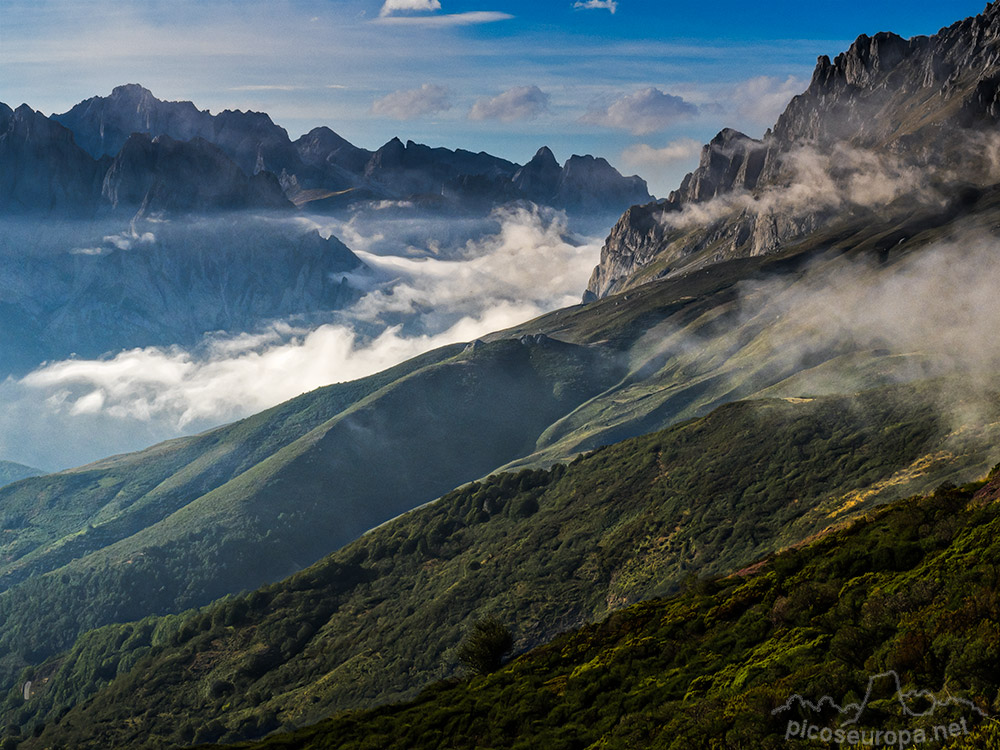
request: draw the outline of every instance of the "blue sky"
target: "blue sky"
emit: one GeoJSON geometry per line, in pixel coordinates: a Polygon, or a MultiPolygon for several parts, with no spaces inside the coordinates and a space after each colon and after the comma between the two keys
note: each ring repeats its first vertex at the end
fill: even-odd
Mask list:
{"type": "Polygon", "coordinates": [[[665,195],[697,161],[698,146],[726,125],[760,136],[792,95],[804,89],[818,55],[841,52],[858,34],[890,29],[905,36],[926,34],[983,9],[984,0],[874,0],[833,5],[776,0],[766,3],[678,0],[329,0],[215,1],[0,0],[0,100],[13,106],[25,102],[46,113],[62,112],[87,96],[109,93],[114,85],[137,81],[163,99],[189,99],[213,112],[228,108],[265,110],[294,137],[324,123],[362,147],[375,148],[394,136],[435,145],[484,150],[524,163],[544,143],[562,160],[574,153],[602,154],[623,171],[647,177],[655,194],[665,195]]]}

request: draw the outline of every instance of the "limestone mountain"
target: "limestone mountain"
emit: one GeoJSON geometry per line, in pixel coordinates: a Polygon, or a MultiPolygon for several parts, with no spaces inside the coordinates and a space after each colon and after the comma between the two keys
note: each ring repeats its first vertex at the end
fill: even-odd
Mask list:
{"type": "Polygon", "coordinates": [[[601,158],[574,156],[561,168],[549,151],[550,163],[545,163],[546,178],[532,182],[526,178],[539,164],[521,166],[488,153],[428,146],[394,138],[373,152],[355,146],[326,126],[316,128],[294,141],[264,113],[228,109],[215,115],[187,101],[164,102],[136,83],[116,87],[108,97],[93,97],[52,118],[72,131],[79,145],[95,158],[115,156],[125,147],[131,135],[168,136],[178,142],[199,138],[215,145],[249,177],[266,170],[278,176],[289,200],[315,211],[336,210],[362,201],[387,199],[415,201],[425,207],[482,209],[522,198],[573,211],[617,213],[633,203],[651,200],[645,182],[637,177],[624,177],[601,158]]]}
{"type": "Polygon", "coordinates": [[[164,135],[151,138],[146,135],[131,135],[112,162],[103,180],[102,195],[114,209],[122,204],[129,206],[140,206],[143,212],[185,212],[202,213],[206,211],[248,209],[278,210],[291,208],[276,177],[271,172],[258,172],[249,177],[216,146],[198,137],[182,143],[164,135]]]}
{"type": "Polygon", "coordinates": [[[946,206],[965,199],[965,188],[993,185],[1000,177],[994,154],[998,144],[995,127],[1000,118],[1000,5],[994,2],[981,15],[956,23],[934,35],[905,39],[890,33],[860,36],[847,51],[832,59],[820,57],[807,91],[793,98],[773,128],[760,141],[730,129],[721,131],[702,151],[700,164],[665,201],[630,208],[613,229],[588,287],[588,300],[653,279],[727,259],[777,252],[823,224],[857,225],[868,220],[874,211],[903,218],[916,206],[946,206]]]}
{"type": "Polygon", "coordinates": [[[76,145],[71,132],[24,104],[14,110],[0,102],[0,213],[7,215],[42,211],[52,211],[73,215],[90,212],[96,207],[106,164],[92,159],[76,145]]]}
{"type": "Polygon", "coordinates": [[[109,97],[93,97],[82,102],[65,113],[53,115],[52,119],[73,131],[80,146],[96,158],[117,155],[132,134],[140,133],[152,136],[167,135],[179,142],[200,138],[219,146],[248,176],[266,170],[279,174],[284,169],[295,169],[299,155],[290,142],[286,131],[273,123],[268,115],[251,111],[225,110],[217,115],[197,109],[191,101],[160,101],[147,89],[134,83],[115,87],[109,97]]]}

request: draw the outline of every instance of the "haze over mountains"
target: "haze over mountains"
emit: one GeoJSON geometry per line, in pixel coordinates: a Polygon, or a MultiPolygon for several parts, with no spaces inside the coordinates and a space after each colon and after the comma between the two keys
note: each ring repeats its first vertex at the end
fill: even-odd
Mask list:
{"type": "MultiPolygon", "coordinates": [[[[545,643],[566,629],[587,626],[492,677],[433,686],[414,704],[346,716],[297,736],[269,738],[274,747],[319,747],[353,739],[439,746],[458,736],[468,746],[554,743],[640,747],[672,726],[681,737],[767,748],[783,746],[768,718],[780,691],[831,689],[821,675],[853,680],[867,669],[898,668],[908,684],[949,678],[980,699],[996,698],[994,619],[996,615],[995,485],[948,486],[985,477],[1000,456],[998,362],[1000,184],[993,157],[1000,34],[1000,2],[930,38],[862,37],[834,62],[821,57],[812,82],[761,142],[726,129],[703,150],[702,164],[667,201],[630,207],[610,234],[587,292],[588,301],[427,353],[365,378],[321,388],[231,425],[0,489],[0,679],[9,690],[2,707],[11,747],[163,747],[257,739],[343,711],[414,697],[433,680],[460,675],[456,649],[474,621],[492,613],[513,629],[518,651],[545,643]],[[637,601],[682,590],[681,598],[614,613],[637,601]],[[936,488],[935,495],[886,511],[880,506],[936,488]],[[496,700],[462,714],[481,687],[496,700]]],[[[322,130],[293,143],[264,116],[200,113],[193,105],[159,102],[138,87],[124,87],[55,118],[79,131],[91,164],[119,164],[112,192],[150,222],[149,206],[182,213],[224,194],[168,205],[170,192],[145,178],[209,146],[247,180],[279,187],[288,204],[342,205],[335,180],[365,199],[438,206],[459,194],[465,207],[531,193],[582,206],[608,173],[597,159],[558,164],[544,148],[521,169],[490,157],[393,142],[370,154],[322,130]],[[153,138],[125,133],[136,124],[175,132],[153,138]],[[256,134],[248,147],[232,123],[256,134]]],[[[319,285],[303,285],[322,308],[350,298],[357,254],[312,227],[298,241],[314,249],[319,285]],[[330,257],[345,270],[326,273],[330,257]]],[[[177,243],[178,279],[212,262],[177,243]]],[[[141,250],[145,229],[139,221],[122,240],[141,250]]],[[[32,187],[56,211],[65,193],[32,187]]],[[[76,144],[45,117],[54,144],[76,144]]],[[[416,262],[434,267],[433,248],[415,248],[416,262]]]]}

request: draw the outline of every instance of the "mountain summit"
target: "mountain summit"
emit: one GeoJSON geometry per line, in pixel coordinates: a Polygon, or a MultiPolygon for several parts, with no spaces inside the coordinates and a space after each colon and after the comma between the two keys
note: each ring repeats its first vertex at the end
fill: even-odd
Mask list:
{"type": "Polygon", "coordinates": [[[834,220],[862,220],[868,211],[901,212],[917,206],[943,206],[956,195],[958,185],[988,186],[1000,180],[1000,168],[990,155],[1000,145],[994,128],[1000,120],[1000,4],[992,2],[980,16],[963,20],[933,35],[904,39],[892,33],[859,36],[849,49],[835,58],[820,57],[807,90],[793,98],[773,128],[759,140],[727,128],[703,148],[700,164],[665,201],[629,209],[611,233],[588,287],[588,299],[598,298],[657,277],[673,275],[723,260],[776,252],[824,223],[834,220]]]}

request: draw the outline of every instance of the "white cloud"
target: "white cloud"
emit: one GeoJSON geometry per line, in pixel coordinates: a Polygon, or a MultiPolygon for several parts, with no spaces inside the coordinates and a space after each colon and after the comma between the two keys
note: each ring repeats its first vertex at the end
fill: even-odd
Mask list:
{"type": "Polygon", "coordinates": [[[736,85],[731,98],[738,116],[756,125],[767,127],[773,125],[793,97],[803,92],[807,85],[806,81],[794,76],[789,76],[784,79],[768,76],[758,76],[736,85]]]}
{"type": "Polygon", "coordinates": [[[656,148],[646,144],[636,144],[627,148],[622,155],[623,162],[632,167],[663,167],[686,161],[699,156],[703,145],[698,141],[690,138],[683,138],[672,142],[664,147],[656,148]]]}
{"type": "Polygon", "coordinates": [[[550,97],[536,85],[512,88],[492,98],[482,98],[476,101],[469,113],[469,119],[476,120],[497,120],[508,122],[534,118],[548,110],[550,97]]]}
{"type": "Polygon", "coordinates": [[[603,9],[608,10],[612,15],[616,12],[618,4],[617,0],[579,0],[572,6],[576,9],[603,9]]]}
{"type": "Polygon", "coordinates": [[[432,12],[442,9],[439,0],[385,0],[380,12],[379,16],[384,17],[388,16],[395,12],[401,11],[424,12],[432,12]]]}
{"type": "Polygon", "coordinates": [[[375,101],[370,108],[372,114],[400,120],[406,120],[439,113],[451,108],[450,95],[447,89],[433,84],[423,84],[420,88],[408,90],[400,90],[389,94],[375,101]]]}
{"type": "MultiPolygon", "coordinates": [[[[81,425],[101,425],[100,435],[135,433],[160,439],[185,431],[190,432],[256,412],[319,386],[369,375],[438,346],[465,341],[526,321],[547,311],[577,303],[601,248],[598,237],[581,244],[567,240],[566,215],[552,211],[518,209],[495,214],[486,224],[492,228],[472,241],[455,239],[445,258],[433,257],[439,250],[429,241],[422,258],[357,251],[375,275],[361,280],[373,288],[360,302],[332,322],[310,328],[279,322],[257,333],[213,337],[195,349],[152,347],[124,351],[106,359],[65,361],[48,364],[18,381],[0,384],[0,425],[15,419],[41,425],[69,433],[84,431],[81,425]],[[374,331],[366,338],[361,331],[374,331]]],[[[41,440],[35,463],[65,467],[70,461],[41,440]]],[[[66,446],[75,459],[93,460],[113,448],[103,445],[92,447],[93,455],[80,454],[87,446],[66,446]]],[[[420,226],[420,219],[411,222],[413,236],[434,237],[433,224],[420,226]]],[[[378,237],[357,237],[357,247],[379,247],[378,237]]],[[[347,225],[330,224],[346,236],[347,225]]],[[[398,245],[397,254],[414,250],[398,245]]],[[[117,452],[130,446],[115,444],[117,452]]]]}
{"type": "Polygon", "coordinates": [[[634,135],[645,135],[663,130],[679,121],[690,117],[697,113],[698,108],[680,97],[665,93],[653,86],[622,97],[607,107],[589,112],[581,118],[583,122],[613,128],[626,130],[634,135]]]}
{"type": "Polygon", "coordinates": [[[476,11],[453,14],[445,14],[422,16],[385,16],[378,19],[380,23],[407,25],[417,25],[435,27],[461,26],[495,22],[513,19],[513,15],[501,12],[485,11],[476,11]]]}

